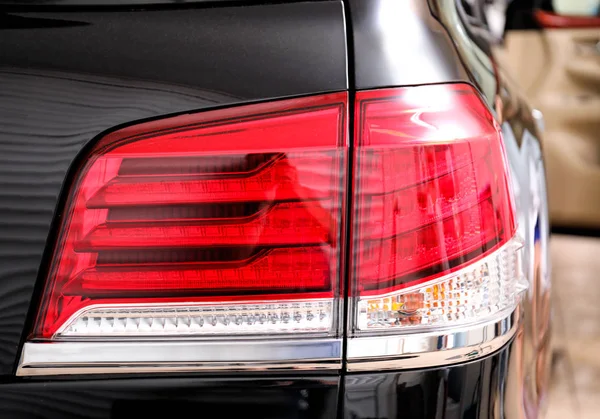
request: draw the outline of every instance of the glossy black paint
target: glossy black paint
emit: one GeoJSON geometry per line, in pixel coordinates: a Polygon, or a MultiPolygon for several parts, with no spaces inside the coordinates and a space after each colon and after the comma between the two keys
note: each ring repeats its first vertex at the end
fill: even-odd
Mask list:
{"type": "Polygon", "coordinates": [[[493,355],[472,363],[445,368],[397,372],[379,372],[345,376],[344,413],[343,417],[347,419],[442,418],[477,418],[504,417],[502,408],[511,345],[493,355]]]}
{"type": "Polygon", "coordinates": [[[176,10],[39,13],[3,13],[0,22],[0,376],[13,373],[28,310],[36,304],[32,294],[42,262],[60,192],[68,171],[82,147],[99,134],[122,124],[169,114],[248,102],[347,89],[346,45],[342,2],[317,2],[241,7],[176,10]]]}
{"type": "Polygon", "coordinates": [[[117,419],[136,417],[152,418],[177,417],[195,417],[212,411],[211,417],[231,418],[235,417],[272,419],[307,418],[385,419],[404,418],[479,418],[504,417],[504,395],[512,345],[482,360],[450,367],[412,371],[357,374],[348,374],[342,377],[304,377],[292,376],[272,378],[259,377],[233,378],[166,377],[105,379],[55,379],[50,381],[28,380],[0,384],[0,418],[74,419],[79,418],[117,419]],[[342,403],[338,405],[338,390],[343,388],[342,403]],[[339,387],[339,380],[344,380],[344,387],[339,387]]]}
{"type": "Polygon", "coordinates": [[[354,74],[355,86],[358,90],[382,87],[411,85],[470,80],[446,30],[432,15],[426,1],[420,0],[368,0],[349,0],[350,15],[354,48],[354,74]]]}
{"type": "Polygon", "coordinates": [[[38,382],[24,382],[0,385],[0,417],[7,419],[74,419],[78,418],[111,419],[150,418],[248,418],[275,419],[334,418],[336,414],[339,377],[319,377],[300,379],[296,377],[278,378],[258,378],[250,380],[212,378],[174,378],[154,377],[142,379],[116,379],[38,382]]]}
{"type": "Polygon", "coordinates": [[[297,4],[179,10],[70,12],[56,13],[10,13],[3,16],[4,25],[0,30],[0,66],[65,71],[123,78],[135,81],[145,80],[187,86],[221,94],[237,100],[255,100],[346,89],[346,52],[342,4],[335,1],[297,4]]]}

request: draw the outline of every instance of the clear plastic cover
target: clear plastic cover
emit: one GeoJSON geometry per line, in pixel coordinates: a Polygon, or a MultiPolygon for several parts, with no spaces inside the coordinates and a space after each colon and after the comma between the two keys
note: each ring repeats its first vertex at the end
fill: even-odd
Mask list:
{"type": "Polygon", "coordinates": [[[516,307],[521,271],[515,236],[516,226],[509,173],[502,135],[497,122],[476,90],[471,85],[457,84],[421,86],[357,92],[356,102],[354,163],[353,218],[350,282],[353,301],[353,331],[392,329],[395,333],[414,332],[417,327],[433,328],[485,321],[495,314],[516,307]]]}
{"type": "Polygon", "coordinates": [[[414,328],[432,326],[440,327],[492,318],[497,314],[516,307],[520,293],[527,288],[527,283],[523,276],[521,264],[521,240],[513,239],[499,250],[471,265],[461,270],[429,283],[407,289],[402,291],[376,297],[364,297],[359,299],[357,305],[358,318],[356,323],[359,330],[409,328],[412,332],[414,328]]]}
{"type": "Polygon", "coordinates": [[[61,330],[56,335],[62,337],[160,336],[205,335],[242,335],[273,332],[280,333],[309,333],[329,331],[332,325],[332,301],[328,300],[273,302],[261,304],[232,304],[193,306],[161,306],[139,307],[131,306],[117,307],[93,307],[80,313],[61,330]]]}

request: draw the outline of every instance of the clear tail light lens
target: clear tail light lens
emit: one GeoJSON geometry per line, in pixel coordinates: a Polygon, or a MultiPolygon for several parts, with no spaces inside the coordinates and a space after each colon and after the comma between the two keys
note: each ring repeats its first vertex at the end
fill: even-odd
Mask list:
{"type": "Polygon", "coordinates": [[[473,88],[464,84],[426,86],[358,92],[356,104],[356,132],[351,284],[354,301],[354,332],[380,329],[404,330],[408,327],[431,327],[452,325],[463,322],[476,322],[515,306],[520,278],[519,244],[515,238],[515,219],[506,158],[499,127],[473,88]]]}
{"type": "Polygon", "coordinates": [[[33,339],[44,339],[86,336],[242,335],[289,333],[336,334],[341,250],[342,214],[344,209],[347,94],[343,93],[276,102],[181,116],[122,129],[98,141],[75,177],[63,215],[61,227],[33,339]]]}

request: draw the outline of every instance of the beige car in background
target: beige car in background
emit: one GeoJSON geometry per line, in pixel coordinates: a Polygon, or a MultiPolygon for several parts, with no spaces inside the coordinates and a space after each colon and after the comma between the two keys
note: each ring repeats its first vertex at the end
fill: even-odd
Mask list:
{"type": "Polygon", "coordinates": [[[540,111],[539,115],[544,128],[543,142],[547,174],[550,221],[553,228],[600,229],[600,20],[598,0],[551,0],[552,11],[539,9],[533,12],[533,19],[540,30],[522,29],[507,30],[504,36],[504,44],[496,50],[496,56],[501,65],[508,70],[527,97],[528,101],[540,111]]]}

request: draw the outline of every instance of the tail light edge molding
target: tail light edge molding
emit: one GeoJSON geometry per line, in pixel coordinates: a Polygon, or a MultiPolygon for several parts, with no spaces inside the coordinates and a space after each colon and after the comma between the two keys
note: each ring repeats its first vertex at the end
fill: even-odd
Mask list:
{"type": "Polygon", "coordinates": [[[503,347],[514,337],[520,323],[521,309],[518,305],[517,308],[508,310],[498,314],[497,318],[486,323],[455,328],[446,332],[436,332],[383,336],[373,336],[353,338],[348,339],[346,366],[349,372],[359,372],[379,370],[395,370],[441,366],[449,365],[471,361],[491,354],[503,347]]]}
{"type": "Polygon", "coordinates": [[[115,342],[101,341],[71,342],[67,341],[47,343],[25,342],[16,376],[39,376],[85,374],[105,374],[213,371],[264,371],[287,370],[339,370],[342,364],[342,339],[297,339],[279,340],[243,341],[212,341],[192,340],[175,342],[166,340],[156,341],[115,342]]]}

